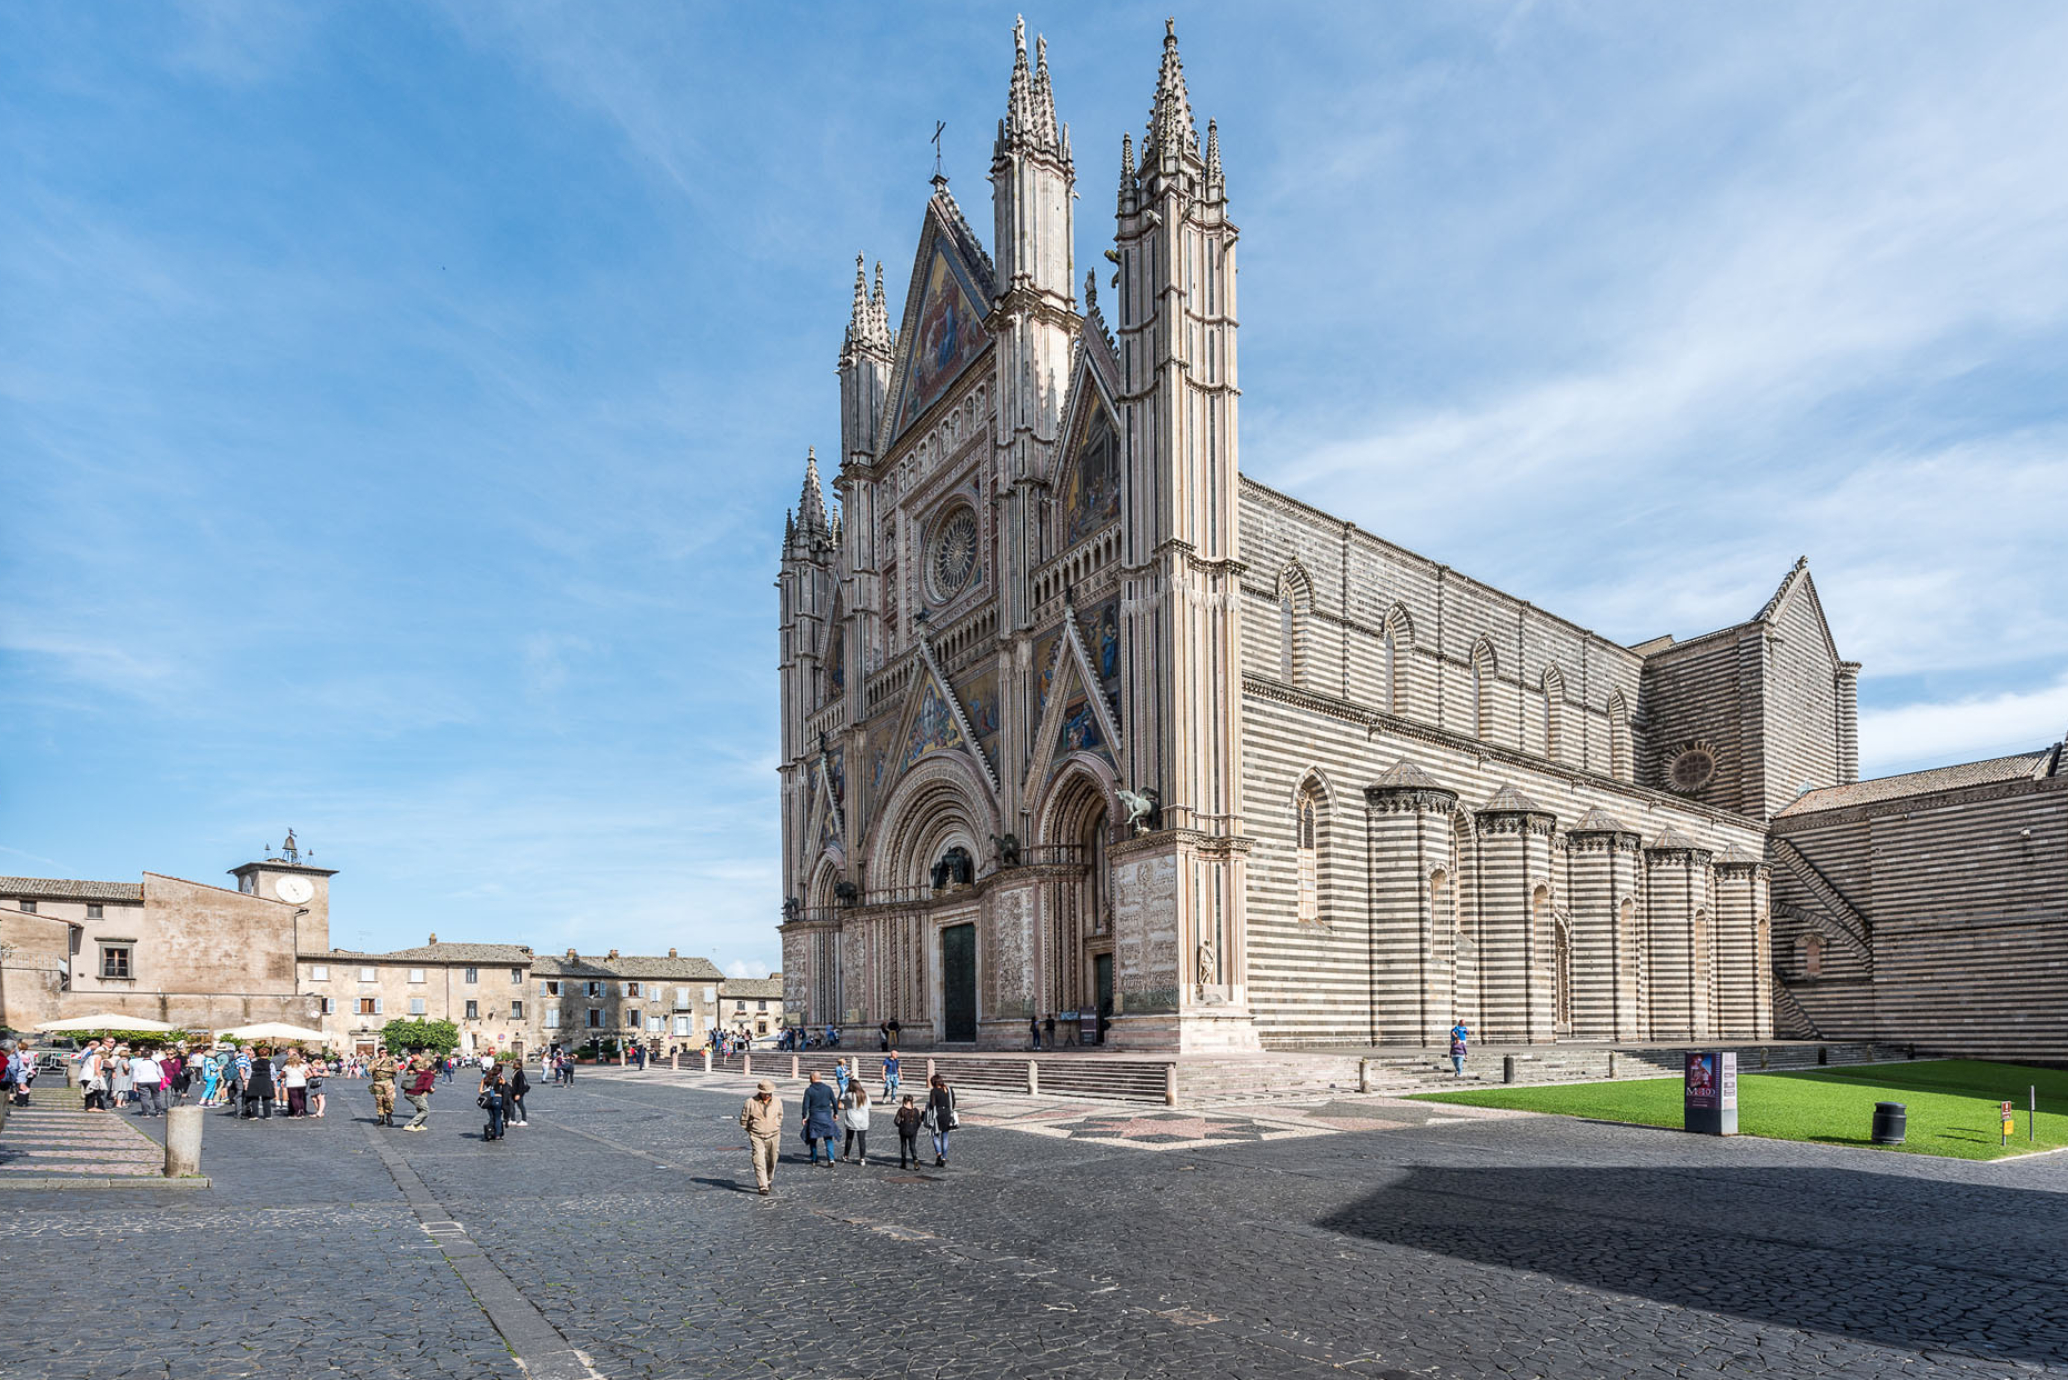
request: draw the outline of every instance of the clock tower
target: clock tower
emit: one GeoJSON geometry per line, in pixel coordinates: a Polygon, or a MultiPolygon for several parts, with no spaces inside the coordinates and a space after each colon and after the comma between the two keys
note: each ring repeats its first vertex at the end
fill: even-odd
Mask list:
{"type": "Polygon", "coordinates": [[[240,892],[296,907],[295,946],[297,953],[317,953],[329,950],[328,887],[335,870],[313,867],[304,857],[291,830],[277,854],[259,862],[248,863],[231,870],[240,892]]]}

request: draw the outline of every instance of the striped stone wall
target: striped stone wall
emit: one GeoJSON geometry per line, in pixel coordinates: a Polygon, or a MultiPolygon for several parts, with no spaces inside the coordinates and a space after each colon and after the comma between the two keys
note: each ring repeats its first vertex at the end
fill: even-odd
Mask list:
{"type": "MultiPolygon", "coordinates": [[[[1761,857],[1765,831],[1751,820],[1349,703],[1254,677],[1245,683],[1244,814],[1248,836],[1249,1003],[1266,1045],[1441,1044],[1456,1013],[1488,1039],[1523,1041],[1651,1038],[1687,1028],[1693,1001],[1703,1028],[1717,1037],[1764,1038],[1772,1033],[1766,971],[1723,940],[1710,861],[1719,856],[1761,857]],[[1298,920],[1297,804],[1307,792],[1323,807],[1318,918],[1298,920]],[[1653,878],[1645,848],[1671,829],[1692,852],[1653,878]],[[1570,1021],[1558,1022],[1560,928],[1565,930],[1570,1021]],[[1709,926],[1704,964],[1694,970],[1696,911],[1709,926]],[[1596,833],[1573,835],[1591,810],[1596,833]]],[[[1763,901],[1764,863],[1754,862],[1752,878],[1740,904],[1763,901]]]]}
{"type": "Polygon", "coordinates": [[[1776,818],[1772,874],[1775,963],[1804,1033],[1832,1039],[1867,1037],[1978,1057],[2068,1059],[2068,778],[2058,773],[2059,748],[2033,777],[1776,818]],[[1807,944],[1812,935],[1821,941],[1820,973],[1807,972],[1807,944]]]}

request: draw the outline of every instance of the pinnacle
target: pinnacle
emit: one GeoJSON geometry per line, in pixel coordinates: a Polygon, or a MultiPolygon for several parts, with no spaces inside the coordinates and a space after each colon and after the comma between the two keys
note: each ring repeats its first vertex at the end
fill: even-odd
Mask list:
{"type": "Polygon", "coordinates": [[[798,512],[799,530],[827,530],[828,524],[824,493],[813,447],[808,449],[807,462],[798,512]]]}
{"type": "Polygon", "coordinates": [[[1045,38],[1036,37],[1036,66],[1029,68],[1024,19],[1016,20],[1014,28],[1015,55],[1006,114],[1000,122],[995,155],[1001,158],[1019,150],[1061,155],[1061,140],[1047,64],[1045,38]]]}
{"type": "Polygon", "coordinates": [[[1167,19],[1162,61],[1143,154],[1144,168],[1168,155],[1178,159],[1200,157],[1197,136],[1184,78],[1173,19],[1167,19]],[[1152,146],[1156,151],[1156,160],[1149,157],[1152,146]]]}

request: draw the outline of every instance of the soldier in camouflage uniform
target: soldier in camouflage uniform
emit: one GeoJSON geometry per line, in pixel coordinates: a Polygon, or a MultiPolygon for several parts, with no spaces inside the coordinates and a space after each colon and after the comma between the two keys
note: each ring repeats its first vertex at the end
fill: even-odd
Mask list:
{"type": "Polygon", "coordinates": [[[397,1060],[390,1054],[383,1050],[375,1059],[370,1067],[371,1089],[376,1105],[376,1120],[379,1125],[392,1126],[396,1095],[397,1060]]]}

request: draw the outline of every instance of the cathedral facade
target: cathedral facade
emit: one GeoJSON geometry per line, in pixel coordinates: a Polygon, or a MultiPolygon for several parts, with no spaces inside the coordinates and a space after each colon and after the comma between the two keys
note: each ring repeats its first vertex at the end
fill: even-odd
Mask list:
{"type": "Polygon", "coordinates": [[[1147,132],[1123,137],[1111,245],[1080,283],[1073,260],[1074,158],[1055,108],[1044,45],[1017,44],[993,161],[990,252],[937,176],[896,329],[882,282],[859,269],[840,365],[841,445],[829,504],[814,454],[779,565],[785,1009],[790,1022],[869,1028],[896,1017],[909,1045],[1024,1046],[1029,1018],[1074,1014],[1115,1048],[1172,1051],[1442,1043],[1460,1018],[1483,1040],[1747,1040],[1771,1037],[1776,1022],[1767,821],[1804,791],[1856,780],[1854,665],[1838,656],[1805,564],[1747,621],[1694,639],[1623,646],[1245,477],[1239,463],[1237,236],[1215,125],[1198,134],[1174,34],[1166,33],[1147,132]]]}

